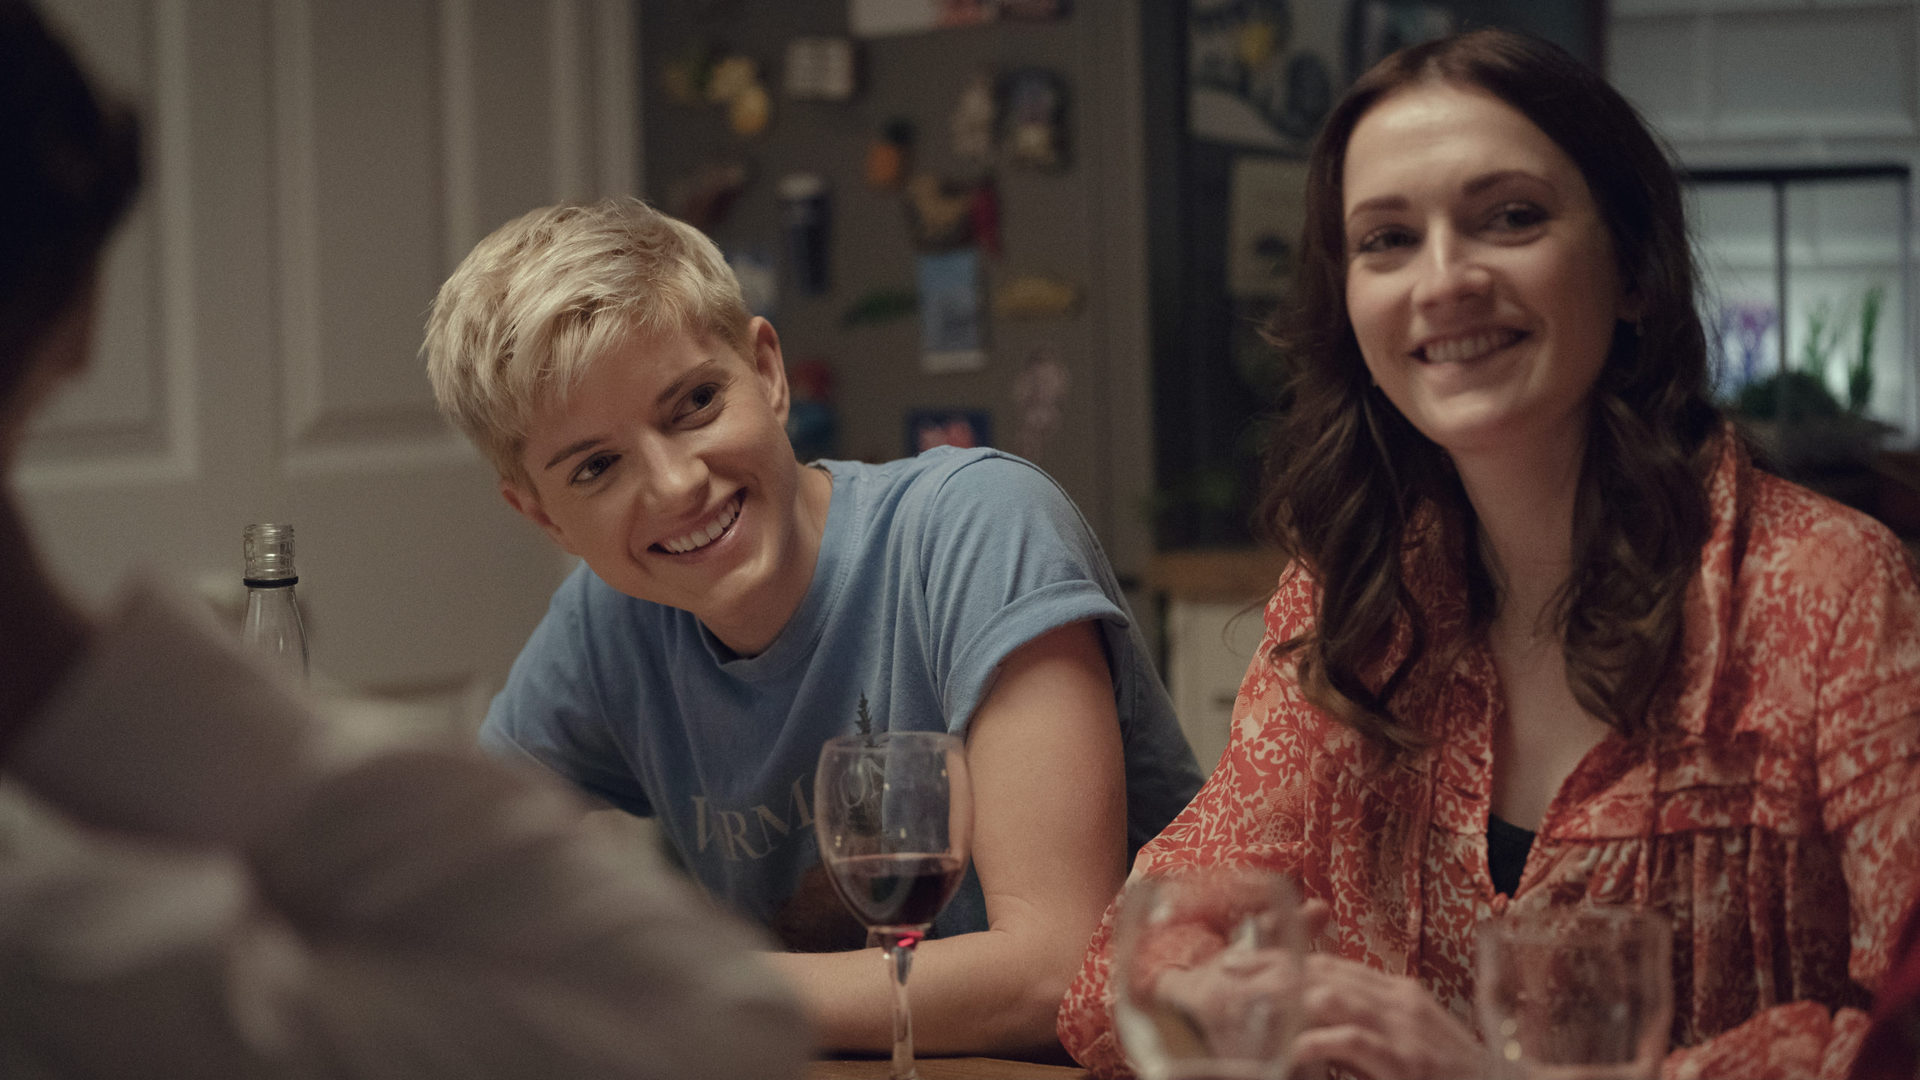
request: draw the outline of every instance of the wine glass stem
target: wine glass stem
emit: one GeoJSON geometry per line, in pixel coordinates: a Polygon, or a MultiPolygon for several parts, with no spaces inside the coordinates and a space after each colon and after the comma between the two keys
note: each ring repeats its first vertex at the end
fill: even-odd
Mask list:
{"type": "Polygon", "coordinates": [[[919,1080],[914,1065],[912,1024],[907,987],[913,952],[913,943],[888,940],[884,947],[893,995],[893,1036],[891,1080],[919,1080]]]}

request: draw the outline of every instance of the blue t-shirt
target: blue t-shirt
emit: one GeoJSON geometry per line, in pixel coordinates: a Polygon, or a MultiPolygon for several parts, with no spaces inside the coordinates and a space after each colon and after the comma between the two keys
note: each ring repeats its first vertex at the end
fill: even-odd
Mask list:
{"type": "MultiPolygon", "coordinates": [[[[1097,619],[1111,668],[1126,763],[1130,851],[1156,835],[1196,792],[1202,778],[1103,552],[1077,510],[1049,476],[1021,459],[993,451],[942,449],[882,465],[823,460],[834,486],[810,591],[774,642],[758,656],[738,658],[688,612],[620,594],[582,565],[563,583],[493,703],[481,733],[483,745],[529,755],[615,807],[656,818],[686,865],[711,893],[766,925],[818,860],[812,828],[811,787],[818,750],[827,737],[854,731],[863,700],[874,730],[946,730],[963,734],[1004,658],[1052,628],[1097,619]]],[[[986,928],[984,903],[972,875],[934,928],[942,936],[986,928]]]]}

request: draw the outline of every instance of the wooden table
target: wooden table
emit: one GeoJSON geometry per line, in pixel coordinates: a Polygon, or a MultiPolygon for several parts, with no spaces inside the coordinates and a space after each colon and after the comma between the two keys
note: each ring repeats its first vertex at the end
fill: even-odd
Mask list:
{"type": "MultiPolygon", "coordinates": [[[[1082,1069],[978,1057],[958,1058],[923,1057],[916,1060],[916,1069],[922,1080],[1085,1080],[1090,1074],[1082,1069]]],[[[890,1062],[885,1059],[828,1060],[813,1062],[806,1074],[806,1080],[887,1080],[890,1062]]]]}

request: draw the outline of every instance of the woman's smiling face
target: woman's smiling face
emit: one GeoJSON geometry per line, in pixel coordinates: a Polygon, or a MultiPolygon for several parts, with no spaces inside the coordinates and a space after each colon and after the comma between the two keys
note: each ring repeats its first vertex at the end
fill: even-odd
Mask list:
{"type": "Polygon", "coordinates": [[[1378,388],[1418,430],[1455,456],[1533,451],[1584,439],[1587,403],[1627,303],[1608,232],[1583,176],[1565,152],[1520,112],[1486,91],[1430,81],[1395,92],[1374,105],[1355,128],[1345,153],[1343,176],[1347,308],[1360,350],[1378,388]]]}
{"type": "Polygon", "coordinates": [[[526,482],[502,482],[506,499],[613,587],[631,596],[691,611],[733,649],[755,653],[777,635],[806,593],[822,533],[828,486],[823,476],[803,474],[784,432],[788,398],[778,337],[764,319],[754,319],[748,356],[726,343],[684,331],[633,335],[593,365],[563,399],[550,400],[535,414],[521,458],[526,482]]]}

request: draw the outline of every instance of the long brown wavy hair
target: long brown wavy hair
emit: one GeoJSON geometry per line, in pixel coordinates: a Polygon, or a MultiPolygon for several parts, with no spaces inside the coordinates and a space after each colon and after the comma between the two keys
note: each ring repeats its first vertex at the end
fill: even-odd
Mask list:
{"type": "Polygon", "coordinates": [[[1316,581],[1315,629],[1277,651],[1296,656],[1303,693],[1391,755],[1426,741],[1417,723],[1395,714],[1392,700],[1429,646],[1427,618],[1402,577],[1402,555],[1417,514],[1434,513],[1464,558],[1471,630],[1483,631],[1498,611],[1498,594],[1478,547],[1474,511],[1445,453],[1418,431],[1372,386],[1346,309],[1342,171],[1349,139],[1362,117],[1386,96],[1417,84],[1438,82],[1488,91],[1527,117],[1571,158],[1586,180],[1613,242],[1623,286],[1638,302],[1639,324],[1618,323],[1594,390],[1573,521],[1573,570],[1555,605],[1571,689],[1580,706],[1629,735],[1655,726],[1649,710],[1680,654],[1684,596],[1710,527],[1704,479],[1721,422],[1710,397],[1706,339],[1696,307],[1696,276],[1678,180],[1667,154],[1629,103],[1586,65],[1549,42],[1502,30],[1478,30],[1402,50],[1365,73],[1330,114],[1309,156],[1304,234],[1292,301],[1267,329],[1291,369],[1285,406],[1272,423],[1260,520],[1273,541],[1316,581]],[[1409,646],[1381,677],[1397,632],[1409,646]]]}

